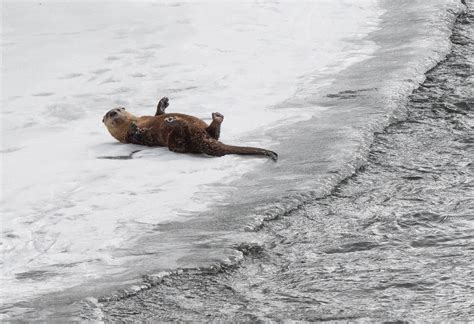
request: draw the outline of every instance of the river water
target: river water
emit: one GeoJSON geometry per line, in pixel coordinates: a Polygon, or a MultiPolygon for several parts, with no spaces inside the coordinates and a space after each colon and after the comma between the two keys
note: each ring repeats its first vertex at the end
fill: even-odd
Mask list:
{"type": "Polygon", "coordinates": [[[473,133],[473,64],[474,42],[472,31],[473,7],[458,18],[451,38],[452,48],[447,58],[426,73],[426,79],[411,95],[403,118],[376,134],[370,149],[367,162],[352,176],[339,183],[329,195],[314,200],[290,212],[265,223],[258,232],[261,239],[258,243],[239,246],[245,257],[238,265],[216,267],[214,271],[191,270],[165,277],[155,286],[123,299],[102,301],[101,310],[103,318],[110,320],[138,320],[147,319],[204,321],[208,320],[247,321],[290,320],[325,321],[438,321],[455,320],[468,321],[473,319],[474,260],[473,133]]]}
{"type": "Polygon", "coordinates": [[[2,319],[57,320],[239,320],[420,320],[471,319],[473,211],[472,197],[472,11],[454,20],[466,7],[456,0],[368,1],[321,1],[299,6],[293,4],[248,3],[244,6],[183,3],[109,5],[57,4],[33,8],[9,3],[4,45],[6,82],[2,110],[2,319]],[[133,145],[116,145],[101,128],[101,116],[111,103],[150,114],[151,98],[172,94],[171,109],[205,118],[213,110],[226,114],[222,140],[269,147],[280,153],[279,163],[238,157],[210,158],[173,154],[163,149],[144,149],[128,160],[100,159],[104,156],[122,156],[138,149],[133,145]],[[72,47],[70,56],[57,55],[72,47]],[[125,13],[134,19],[122,21],[125,13]]]}

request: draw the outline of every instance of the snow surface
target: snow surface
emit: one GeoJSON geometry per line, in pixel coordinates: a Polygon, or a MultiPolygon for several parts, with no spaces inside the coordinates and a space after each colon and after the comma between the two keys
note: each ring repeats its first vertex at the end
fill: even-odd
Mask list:
{"type": "Polygon", "coordinates": [[[297,91],[302,79],[315,74],[330,76],[351,64],[368,57],[374,49],[369,41],[362,49],[353,45],[375,28],[381,13],[376,1],[322,1],[281,3],[252,2],[214,3],[83,2],[59,3],[54,2],[2,3],[2,75],[1,216],[2,261],[0,298],[5,305],[70,287],[116,272],[123,259],[112,256],[119,249],[127,251],[128,243],[153,229],[154,224],[172,221],[184,221],[195,213],[207,210],[223,193],[213,189],[212,183],[229,184],[246,172],[260,166],[271,168],[275,165],[269,160],[231,156],[219,158],[171,153],[165,148],[148,148],[117,143],[108,133],[101,122],[103,114],[113,107],[122,106],[139,115],[153,114],[158,101],[163,95],[171,98],[168,111],[188,113],[209,121],[212,112],[217,111],[225,115],[221,139],[224,143],[278,148],[271,132],[275,127],[309,119],[325,112],[323,107],[293,107],[280,105],[297,91]],[[126,156],[137,150],[132,159],[106,159],[102,157],[126,156]]]}

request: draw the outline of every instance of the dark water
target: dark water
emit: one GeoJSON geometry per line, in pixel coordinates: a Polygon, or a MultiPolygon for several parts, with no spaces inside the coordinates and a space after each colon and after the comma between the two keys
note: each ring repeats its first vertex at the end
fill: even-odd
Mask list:
{"type": "Polygon", "coordinates": [[[244,248],[246,257],[239,265],[206,272],[191,270],[164,278],[161,283],[134,296],[115,301],[102,302],[101,311],[106,320],[115,321],[141,320],[192,321],[224,320],[229,321],[304,320],[313,321],[345,320],[366,321],[433,321],[456,320],[466,321],[474,319],[474,196],[473,167],[474,147],[473,42],[472,27],[473,10],[459,17],[451,39],[453,46],[451,54],[426,75],[426,80],[410,97],[407,119],[392,125],[377,135],[371,149],[367,165],[341,184],[328,196],[310,203],[290,214],[267,223],[260,231],[263,244],[244,248]]]}

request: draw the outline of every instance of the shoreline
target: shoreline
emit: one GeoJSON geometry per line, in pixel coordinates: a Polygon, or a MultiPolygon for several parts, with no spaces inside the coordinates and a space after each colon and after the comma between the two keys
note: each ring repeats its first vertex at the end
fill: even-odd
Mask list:
{"type": "MultiPolygon", "coordinates": [[[[273,308],[274,313],[269,305],[278,306],[279,304],[271,300],[272,292],[278,291],[280,285],[287,289],[286,294],[297,293],[291,289],[294,285],[285,286],[285,282],[277,283],[277,287],[271,284],[276,278],[273,274],[279,273],[279,271],[297,276],[284,266],[289,261],[295,262],[294,266],[301,271],[308,271],[305,265],[297,262],[299,259],[287,254],[291,251],[299,251],[300,257],[305,255],[300,246],[294,250],[288,249],[280,243],[276,243],[272,236],[277,235],[279,241],[283,236],[290,246],[295,243],[289,243],[295,241],[299,244],[304,246],[313,239],[317,239],[317,233],[312,233],[315,229],[308,228],[309,232],[298,234],[298,230],[289,232],[288,228],[293,227],[300,230],[302,224],[311,224],[320,226],[319,231],[323,231],[325,222],[333,222],[323,213],[331,211],[331,205],[341,206],[341,201],[345,204],[354,199],[358,199],[367,204],[366,199],[370,198],[379,201],[385,201],[383,194],[370,192],[369,188],[378,185],[372,181],[383,181],[406,184],[408,194],[412,191],[411,186],[427,186],[426,192],[431,192],[431,181],[436,181],[437,168],[441,168],[434,161],[430,166],[434,170],[428,171],[428,166],[419,168],[418,174],[413,174],[414,170],[407,172],[410,162],[405,161],[402,165],[397,165],[400,161],[388,154],[396,154],[401,148],[397,142],[399,136],[408,141],[414,137],[416,146],[417,136],[426,137],[426,125],[431,128],[436,127],[429,124],[430,119],[441,126],[445,125],[448,129],[441,129],[450,135],[452,127],[465,127],[463,128],[456,128],[460,133],[447,138],[446,148],[452,145],[449,140],[457,141],[457,137],[467,133],[467,125],[463,125],[462,119],[466,115],[466,111],[472,103],[468,102],[473,98],[457,96],[453,89],[457,89],[457,84],[463,84],[462,78],[468,77],[466,74],[462,76],[463,67],[455,59],[451,69],[448,64],[459,48],[459,44],[456,45],[444,60],[440,62],[426,73],[427,78],[415,91],[410,97],[407,104],[407,119],[390,124],[384,131],[375,135],[375,140],[371,147],[368,165],[340,183],[333,191],[331,195],[316,201],[299,210],[278,219],[264,227],[262,233],[268,241],[263,244],[246,250],[246,256],[241,264],[219,267],[211,274],[193,270],[166,278],[157,286],[139,293],[137,297],[132,297],[123,300],[104,302],[105,318],[110,320],[124,313],[119,310],[129,309],[141,314],[136,317],[129,315],[128,319],[138,319],[151,314],[157,318],[167,320],[190,320],[196,314],[202,314],[203,319],[210,315],[215,319],[237,318],[244,321],[253,320],[274,320],[281,319],[278,315],[278,310],[273,308]],[[455,100],[454,104],[450,103],[446,107],[442,105],[437,105],[437,110],[429,111],[431,100],[426,97],[441,98],[441,104],[445,94],[451,93],[451,100],[455,100]],[[197,301],[191,301],[187,303],[182,303],[179,298],[173,296],[201,296],[200,287],[205,287],[209,294],[204,294],[207,302],[205,306],[197,301]],[[406,167],[405,174],[401,174],[401,179],[395,179],[388,173],[380,175],[379,172],[385,168],[396,170],[400,167],[406,167]],[[437,87],[442,86],[446,73],[451,76],[455,75],[453,84],[439,93],[437,87]],[[237,298],[242,294],[246,296],[245,300],[252,300],[255,304],[248,304],[250,308],[238,309],[244,306],[243,301],[237,298]],[[214,311],[218,309],[226,309],[226,312],[219,314],[214,311]],[[274,261],[279,258],[284,258],[285,262],[274,261]],[[440,116],[445,116],[447,123],[440,119],[440,116]],[[452,119],[459,124],[458,126],[451,124],[452,119]],[[154,306],[153,304],[163,304],[165,307],[154,306]],[[142,302],[154,300],[152,304],[142,302]],[[264,302],[269,297],[270,304],[264,302]],[[410,128],[414,131],[413,136],[410,132],[410,128]],[[422,179],[426,177],[426,185],[422,179]],[[270,296],[263,294],[265,290],[270,296]],[[253,289],[262,293],[253,292],[253,289]],[[443,70],[448,65],[447,71],[443,70]],[[431,180],[431,174],[435,177],[431,180]],[[390,163],[391,159],[396,160],[390,163]],[[463,106],[463,102],[468,106],[463,106]],[[363,197],[368,194],[368,198],[363,197]],[[265,306],[259,304],[265,303],[265,306]]],[[[362,232],[367,228],[374,228],[375,240],[367,238],[363,245],[359,243],[349,242],[318,243],[318,248],[323,249],[323,254],[327,254],[328,258],[317,261],[318,265],[312,265],[321,271],[325,268],[320,263],[324,260],[330,263],[329,258],[339,258],[338,255],[364,253],[374,257],[378,253],[385,254],[383,246],[378,240],[380,240],[394,230],[384,224],[380,224],[375,213],[374,218],[347,219],[347,223],[354,224],[362,222],[362,232]],[[371,249],[377,251],[372,254],[371,249]]],[[[434,228],[438,233],[444,231],[443,226],[448,225],[440,209],[439,216],[432,213],[421,214],[421,218],[416,212],[418,204],[416,200],[411,205],[407,201],[406,205],[411,207],[415,211],[407,218],[398,219],[400,225],[407,229],[409,237],[413,237],[411,231],[419,237],[409,244],[413,247],[422,248],[426,246],[433,249],[428,253],[440,253],[443,257],[442,245],[438,246],[433,243],[434,238],[425,233],[426,241],[423,241],[422,228],[434,228]]],[[[352,320],[361,321],[374,319],[381,320],[385,319],[400,320],[407,317],[401,317],[396,307],[390,310],[381,308],[372,313],[364,312],[363,306],[358,313],[353,307],[351,311],[346,309],[337,314],[337,309],[328,310],[324,303],[319,304],[314,300],[314,306],[319,312],[304,315],[293,308],[292,319],[307,320],[352,320]]],[[[403,281],[405,275],[401,273],[399,280],[394,279],[401,289],[412,289],[409,282],[403,281]]],[[[324,299],[324,295],[332,293],[324,290],[324,284],[313,277],[321,291],[316,298],[324,299]]],[[[424,286],[419,293],[420,294],[431,286],[426,286],[427,280],[411,284],[424,286]]],[[[459,148],[454,147],[454,149],[445,153],[449,156],[457,156],[459,148]]],[[[466,312],[469,308],[464,308],[464,315],[460,312],[458,319],[465,320],[469,318],[466,312]]],[[[448,171],[454,175],[458,174],[458,165],[448,171]]],[[[429,272],[422,275],[430,277],[429,281],[438,276],[429,272]]],[[[435,317],[433,320],[454,319],[448,315],[444,317],[435,317]]],[[[461,234],[459,244],[468,244],[468,238],[463,239],[461,234]]],[[[418,156],[412,155],[408,152],[408,156],[415,160],[424,154],[419,153],[418,156]]],[[[452,223],[453,229],[449,229],[451,234],[457,231],[456,223],[452,223]]],[[[461,189],[464,185],[464,181],[461,177],[457,183],[461,189]]],[[[461,260],[456,260],[460,267],[465,267],[467,264],[461,260]]],[[[310,298],[304,294],[300,297],[304,306],[304,298],[310,298]]],[[[452,159],[439,156],[442,161],[448,161],[452,159]]],[[[443,139],[445,135],[441,132],[436,135],[443,139]]],[[[458,16],[458,24],[462,20],[464,16],[458,16]]],[[[390,208],[397,208],[396,200],[390,208]]],[[[458,307],[463,308],[462,299],[457,302],[461,303],[458,307]]],[[[456,276],[460,276],[462,270],[458,270],[456,276]]],[[[352,272],[347,272],[347,276],[354,276],[352,272]]],[[[443,242],[446,238],[442,236],[439,242],[443,242]]],[[[460,167],[467,170],[468,164],[460,167]]],[[[439,209],[446,205],[440,202],[439,209]]],[[[464,84],[464,94],[468,93],[464,84]]],[[[446,151],[442,145],[440,152],[446,151]]],[[[351,282],[358,283],[355,277],[351,282]]],[[[458,221],[462,222],[465,220],[461,217],[458,221]]],[[[375,274],[369,271],[369,275],[375,276],[375,274]]],[[[432,147],[429,145],[428,156],[432,147]]],[[[446,251],[448,257],[452,252],[446,251]]],[[[454,33],[451,39],[458,36],[454,33]]],[[[464,211],[457,212],[462,216],[464,211]]],[[[451,237],[450,240],[456,240],[456,237],[451,237]]],[[[449,184],[451,180],[443,180],[449,184]]],[[[410,266],[405,270],[410,272],[410,266]]],[[[342,275],[338,280],[344,280],[342,275]]],[[[434,148],[438,143],[434,141],[434,148]]],[[[431,205],[429,199],[426,204],[431,205]]],[[[462,277],[456,280],[463,281],[462,277]]],[[[390,283],[385,283],[388,288],[390,283]]],[[[358,208],[364,208],[363,204],[358,208]]],[[[351,259],[353,263],[357,259],[351,259]]],[[[394,269],[398,269],[394,263],[394,269]]],[[[382,279],[376,279],[375,283],[382,279]]],[[[421,318],[425,318],[422,312],[421,318]]],[[[416,161],[411,164],[417,165],[416,161]]],[[[312,286],[309,282],[305,284],[312,286]]],[[[370,304],[364,303],[366,307],[370,304]]],[[[450,211],[445,209],[445,213],[450,211]]],[[[332,218],[336,217],[332,213],[332,218]]],[[[310,258],[306,262],[311,262],[310,258]]],[[[455,308],[450,310],[454,312],[455,308]]],[[[372,261],[377,264],[376,260],[372,261]]],[[[368,286],[372,286],[371,282],[368,286]]]]}
{"type": "MultiPolygon", "coordinates": [[[[153,98],[166,90],[174,94],[171,105],[201,117],[204,110],[219,111],[227,115],[223,141],[228,142],[246,130],[267,127],[278,116],[285,116],[285,110],[268,113],[263,108],[287,98],[297,85],[299,74],[325,66],[326,71],[339,71],[338,66],[327,67],[327,63],[350,55],[339,49],[350,31],[355,38],[374,27],[369,24],[378,13],[370,1],[357,7],[323,2],[302,6],[269,4],[238,6],[230,26],[225,15],[215,14],[234,7],[216,7],[214,11],[203,5],[165,6],[163,20],[156,20],[156,6],[117,6],[97,22],[100,11],[78,3],[71,12],[69,5],[32,7],[12,6],[10,21],[9,70],[12,81],[7,89],[18,97],[12,98],[7,113],[11,132],[5,133],[6,141],[14,149],[4,152],[6,168],[10,170],[5,180],[9,196],[5,209],[5,260],[2,304],[6,318],[9,313],[7,305],[17,301],[13,314],[36,303],[36,295],[45,304],[61,304],[65,300],[107,292],[101,287],[113,285],[114,289],[141,284],[141,275],[159,268],[175,269],[186,266],[198,267],[241,257],[231,245],[222,251],[221,246],[232,240],[219,224],[203,230],[202,236],[192,230],[180,231],[180,222],[206,214],[209,203],[222,207],[220,191],[235,192],[226,176],[231,171],[237,174],[264,162],[223,157],[218,160],[195,156],[176,156],[165,150],[145,150],[126,161],[96,159],[104,155],[126,155],[136,147],[116,145],[99,122],[103,114],[102,107],[111,103],[144,110],[150,104],[141,98],[153,98]],[[37,73],[25,85],[21,81],[29,72],[28,67],[36,62],[35,58],[41,59],[37,73]],[[71,63],[67,55],[56,61],[54,56],[72,44],[77,45],[71,63]],[[160,235],[167,229],[180,235],[160,240],[160,235]],[[28,18],[26,23],[15,27],[15,14],[28,18]],[[119,12],[127,12],[133,19],[123,24],[119,12]],[[201,187],[214,180],[223,182],[216,188],[201,187]],[[326,33],[317,32],[340,20],[339,24],[326,33]],[[129,243],[148,235],[152,238],[148,242],[129,243]],[[86,26],[80,19],[86,12],[91,19],[86,26]],[[20,109],[29,104],[32,96],[36,102],[30,110],[20,109]],[[54,23],[50,16],[57,16],[65,29],[54,23]],[[18,37],[29,40],[30,35],[32,42],[14,42],[18,37]],[[41,28],[31,35],[29,29],[35,25],[41,28]],[[208,28],[220,23],[224,24],[222,29],[208,28]],[[31,161],[40,166],[39,171],[30,165],[31,161]],[[342,17],[345,12],[351,12],[350,19],[342,17]],[[45,46],[29,48],[34,42],[45,46]],[[210,10],[217,17],[209,21],[210,10]],[[186,245],[183,239],[199,243],[186,245]],[[170,170],[157,175],[156,169],[170,170]],[[283,60],[289,65],[285,68],[280,65],[283,60]],[[285,24],[275,23],[285,17],[285,24]],[[160,244],[167,239],[168,247],[160,244]],[[193,197],[193,190],[201,193],[193,197]],[[108,27],[94,29],[98,25],[108,27]]],[[[260,131],[244,139],[249,144],[266,146],[272,139],[260,131]]],[[[290,122],[307,118],[304,112],[286,107],[290,112],[290,122]]],[[[239,239],[245,239],[239,231],[239,239]]]]}
{"type": "MultiPolygon", "coordinates": [[[[217,257],[223,260],[229,260],[229,262],[219,263],[215,265],[204,267],[205,271],[218,272],[233,266],[238,266],[242,259],[242,255],[255,253],[253,252],[260,250],[260,243],[257,242],[255,245],[243,246],[236,250],[234,242],[229,246],[230,250],[227,250],[222,254],[217,257]]],[[[269,220],[277,219],[288,214],[301,207],[302,202],[309,199],[313,200],[320,197],[320,195],[306,194],[303,194],[302,200],[296,202],[296,207],[289,207],[284,205],[278,206],[273,214],[267,210],[262,212],[262,217],[259,224],[248,226],[247,230],[252,231],[259,230],[269,220]]],[[[116,299],[119,299],[125,296],[132,296],[140,292],[141,289],[147,289],[162,282],[163,278],[168,275],[159,274],[155,277],[149,277],[150,282],[142,283],[142,286],[138,285],[133,286],[129,289],[122,292],[120,294],[116,299]]],[[[345,179],[342,174],[337,174],[333,180],[340,178],[339,182],[345,179]]],[[[350,172],[354,172],[360,167],[356,163],[350,172]]],[[[332,191],[331,186],[329,184],[325,190],[328,192],[332,191]]],[[[87,300],[93,305],[97,302],[92,299],[87,300]]],[[[289,203],[293,205],[296,201],[290,198],[289,203]]],[[[234,226],[243,224],[246,222],[241,220],[240,224],[234,224],[234,226]]],[[[253,240],[252,233],[249,233],[250,240],[253,240]]],[[[181,270],[176,270],[176,273],[182,274],[181,270]]],[[[240,237],[239,240],[245,240],[245,237],[240,237]]],[[[222,242],[217,241],[216,244],[221,244],[222,242]]],[[[173,224],[165,226],[175,226],[173,224]]],[[[221,223],[219,226],[223,226],[221,223]]]]}
{"type": "MultiPolygon", "coordinates": [[[[230,246],[237,254],[232,257],[226,261],[215,263],[205,267],[196,269],[191,268],[189,269],[184,268],[164,274],[159,274],[155,277],[151,276],[144,281],[145,285],[140,289],[136,289],[124,290],[118,294],[97,300],[99,304],[106,303],[119,303],[149,290],[157,289],[168,277],[172,282],[176,277],[181,278],[186,277],[188,273],[193,273],[197,271],[196,275],[199,277],[210,273],[214,274],[225,273],[234,269],[239,269],[244,261],[244,264],[247,259],[260,254],[263,247],[263,239],[257,239],[254,237],[246,242],[236,243],[230,246]]],[[[262,234],[261,229],[263,229],[274,220],[278,220],[300,210],[303,207],[299,201],[296,206],[290,208],[281,206],[276,208],[274,213],[265,210],[264,215],[259,223],[245,228],[251,234],[256,231],[262,234]]],[[[333,186],[329,186],[326,194],[320,195],[304,194],[304,200],[315,201],[322,199],[325,195],[333,193],[339,185],[333,186]]],[[[356,173],[363,169],[362,165],[353,166],[352,172],[356,173]]],[[[352,177],[354,173],[350,174],[338,182],[343,183],[348,179],[352,177]]],[[[398,122],[399,118],[390,119],[390,123],[398,122]]],[[[290,199],[290,204],[295,204],[294,200],[290,199]]],[[[424,78],[425,74],[421,74],[420,78],[424,78]]],[[[454,26],[455,17],[451,26],[454,26]]],[[[428,73],[430,69],[425,72],[428,73]]]]}

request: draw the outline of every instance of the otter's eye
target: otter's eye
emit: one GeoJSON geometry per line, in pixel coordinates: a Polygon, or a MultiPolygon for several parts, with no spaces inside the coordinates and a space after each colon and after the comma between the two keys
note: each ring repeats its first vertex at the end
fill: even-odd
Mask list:
{"type": "Polygon", "coordinates": [[[113,117],[117,115],[117,112],[113,111],[111,113],[110,111],[109,117],[113,117]]]}
{"type": "Polygon", "coordinates": [[[120,108],[121,111],[125,111],[125,108],[120,108]]]}

